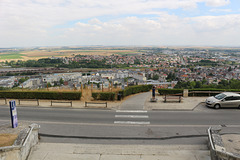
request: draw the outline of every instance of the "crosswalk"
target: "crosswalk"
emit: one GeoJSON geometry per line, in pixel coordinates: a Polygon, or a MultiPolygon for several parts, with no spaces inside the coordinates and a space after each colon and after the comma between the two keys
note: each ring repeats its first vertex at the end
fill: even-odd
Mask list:
{"type": "Polygon", "coordinates": [[[150,123],[149,119],[148,112],[143,110],[116,110],[116,112],[114,124],[123,124],[140,125],[149,125],[150,123]]]}

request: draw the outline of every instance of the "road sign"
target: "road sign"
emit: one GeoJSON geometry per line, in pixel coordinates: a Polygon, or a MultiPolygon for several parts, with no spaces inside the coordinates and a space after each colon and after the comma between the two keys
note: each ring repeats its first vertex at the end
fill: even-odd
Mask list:
{"type": "Polygon", "coordinates": [[[16,102],[17,101],[13,100],[9,102],[10,106],[10,112],[11,116],[12,128],[16,128],[18,125],[17,113],[16,106],[16,102]]]}

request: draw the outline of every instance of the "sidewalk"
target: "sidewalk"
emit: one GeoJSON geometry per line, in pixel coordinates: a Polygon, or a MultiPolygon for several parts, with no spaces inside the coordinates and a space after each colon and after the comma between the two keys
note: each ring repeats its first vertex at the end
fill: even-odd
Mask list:
{"type": "MultiPolygon", "coordinates": [[[[183,99],[181,103],[175,102],[170,102],[164,103],[163,100],[163,96],[156,95],[157,101],[158,102],[150,102],[151,94],[151,92],[144,92],[146,93],[141,93],[127,97],[124,100],[120,101],[108,101],[107,103],[107,107],[108,109],[112,109],[135,110],[192,110],[201,102],[205,102],[206,97],[183,97],[183,99]]],[[[69,103],[53,103],[53,106],[51,106],[51,100],[39,100],[39,106],[37,106],[37,102],[35,101],[21,101],[21,105],[18,104],[18,100],[16,100],[17,107],[18,106],[26,106],[47,107],[66,107],[71,108],[71,104],[69,103]]],[[[92,104],[87,107],[85,107],[85,101],[75,100],[76,101],[72,101],[72,108],[101,108],[105,109],[105,105],[101,104],[92,104]]],[[[9,105],[9,103],[5,104],[5,100],[1,99],[0,100],[0,105],[9,105]]],[[[7,99],[8,102],[11,99],[7,99]]],[[[97,102],[99,101],[95,101],[93,102],[97,102]]]]}
{"type": "Polygon", "coordinates": [[[29,160],[57,160],[55,159],[62,160],[71,159],[71,160],[75,159],[82,160],[210,160],[209,152],[206,146],[200,145],[111,145],[89,144],[77,144],[55,143],[40,143],[34,147],[28,159],[29,160]]]}
{"type": "Polygon", "coordinates": [[[200,103],[205,101],[207,97],[183,97],[182,101],[180,103],[178,102],[168,102],[164,103],[163,98],[163,96],[161,96],[157,95],[156,98],[158,99],[157,102],[150,102],[151,95],[150,92],[145,102],[145,110],[175,110],[173,111],[182,110],[187,110],[191,111],[192,110],[200,103]]]}
{"type": "MultiPolygon", "coordinates": [[[[51,105],[51,100],[39,100],[39,106],[37,106],[37,101],[21,101],[19,105],[19,103],[17,99],[15,99],[16,103],[16,106],[29,106],[44,107],[53,107],[51,108],[57,107],[75,108],[105,108],[106,105],[100,104],[92,104],[87,107],[85,107],[85,101],[76,100],[72,100],[72,107],[70,103],[53,103],[52,106],[51,105]]],[[[121,101],[108,101],[107,104],[107,108],[110,109],[116,109],[120,107],[121,101]]],[[[9,101],[13,99],[7,99],[7,104],[5,104],[5,100],[1,99],[0,100],[0,105],[8,105],[9,107],[9,101]]],[[[58,100],[61,101],[65,101],[63,100],[58,100]]],[[[95,101],[93,102],[97,102],[99,101],[95,101]]]]}
{"type": "Polygon", "coordinates": [[[146,101],[149,96],[150,92],[143,92],[145,93],[140,93],[135,95],[131,95],[131,96],[125,98],[120,106],[120,109],[123,110],[144,110],[144,105],[146,101]]]}

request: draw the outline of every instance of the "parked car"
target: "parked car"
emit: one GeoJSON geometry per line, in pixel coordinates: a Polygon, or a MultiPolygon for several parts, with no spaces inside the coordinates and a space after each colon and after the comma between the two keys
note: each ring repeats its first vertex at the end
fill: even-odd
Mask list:
{"type": "Polygon", "coordinates": [[[218,95],[207,98],[205,102],[206,104],[206,106],[216,108],[214,109],[218,109],[222,107],[236,107],[240,109],[240,94],[229,92],[225,92],[218,94],[218,95]]]}

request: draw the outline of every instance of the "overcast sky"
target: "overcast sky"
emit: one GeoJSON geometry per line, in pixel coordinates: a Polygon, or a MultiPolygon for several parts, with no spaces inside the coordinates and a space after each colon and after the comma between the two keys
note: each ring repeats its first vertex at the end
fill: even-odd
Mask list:
{"type": "Polygon", "coordinates": [[[87,45],[136,45],[179,46],[233,46],[240,47],[240,0],[0,0],[0,47],[19,47],[42,46],[56,46],[87,45]]]}

